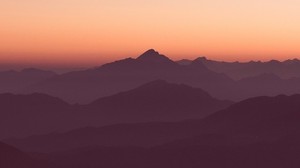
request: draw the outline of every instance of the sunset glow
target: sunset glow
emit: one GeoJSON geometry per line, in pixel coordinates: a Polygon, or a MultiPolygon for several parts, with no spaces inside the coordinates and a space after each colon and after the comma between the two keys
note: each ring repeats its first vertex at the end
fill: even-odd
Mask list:
{"type": "Polygon", "coordinates": [[[175,60],[185,58],[193,59],[199,56],[206,56],[211,59],[230,61],[267,60],[274,58],[280,60],[292,58],[300,58],[300,22],[299,1],[295,0],[247,0],[243,1],[233,0],[215,0],[211,1],[197,0],[167,0],[163,1],[155,0],[149,1],[127,0],[115,0],[111,1],[97,0],[0,0],[0,63],[46,64],[63,64],[83,66],[91,66],[116,59],[138,55],[149,48],[153,48],[175,60]]]}

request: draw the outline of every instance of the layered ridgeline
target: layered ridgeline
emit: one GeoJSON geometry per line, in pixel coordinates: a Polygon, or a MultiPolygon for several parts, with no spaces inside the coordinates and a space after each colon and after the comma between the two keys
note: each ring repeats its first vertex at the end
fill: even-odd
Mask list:
{"type": "Polygon", "coordinates": [[[300,95],[286,96],[281,96],[272,97],[262,97],[252,98],[235,104],[225,109],[215,113],[201,120],[192,120],[181,122],[166,123],[162,122],[158,122],[134,124],[121,124],[110,126],[96,128],[92,127],[83,128],[65,133],[36,136],[24,139],[13,139],[5,141],[27,151],[37,151],[44,152],[64,150],[98,145],[101,146],[135,146],[146,147],[160,145],[164,144],[185,146],[192,145],[241,145],[261,143],[271,144],[284,142],[290,140],[289,144],[300,144],[298,140],[300,135],[298,131],[300,127],[299,121],[300,119],[300,95]]]}
{"type": "Polygon", "coordinates": [[[35,93],[42,93],[61,98],[66,102],[84,104],[89,103],[100,97],[108,96],[135,88],[145,83],[160,79],[173,83],[184,84],[203,89],[213,96],[222,99],[226,99],[236,101],[240,101],[250,97],[263,96],[274,96],[280,94],[293,94],[300,93],[300,84],[298,60],[291,60],[280,62],[275,60],[268,62],[231,63],[212,61],[205,58],[199,58],[193,61],[185,60],[176,62],[152,49],[151,49],[136,58],[128,58],[103,65],[99,67],[85,70],[75,71],[68,73],[57,75],[51,72],[34,69],[28,69],[21,72],[9,71],[0,73],[0,93],[6,93],[6,92],[22,94],[35,93]]]}
{"type": "Polygon", "coordinates": [[[182,65],[189,65],[194,61],[198,61],[202,63],[209,69],[215,72],[223,73],[234,79],[238,80],[239,79],[257,76],[264,74],[273,74],[281,78],[285,79],[297,77],[300,77],[300,60],[296,59],[281,61],[273,60],[265,62],[260,61],[240,62],[229,62],[210,60],[205,57],[200,57],[194,60],[190,60],[184,59],[176,62],[182,65]]]}
{"type": "Polygon", "coordinates": [[[224,68],[213,68],[212,64],[205,59],[197,59],[187,64],[182,65],[174,61],[152,49],[135,58],[128,58],[103,65],[97,68],[90,69],[83,71],[72,72],[54,77],[34,84],[22,91],[26,93],[39,92],[59,97],[69,102],[87,103],[92,101],[97,98],[114,94],[134,88],[151,81],[161,79],[173,83],[183,83],[195,87],[201,88],[213,96],[222,99],[226,99],[238,101],[251,97],[260,96],[274,96],[280,94],[291,94],[300,93],[299,84],[300,86],[300,78],[296,76],[298,75],[297,60],[285,62],[272,61],[267,63],[253,63],[259,66],[252,66],[252,63],[245,64],[241,63],[220,63],[220,67],[224,64],[224,68]],[[261,78],[260,75],[279,76],[275,79],[271,78],[261,78]],[[244,77],[249,79],[235,81],[227,76],[237,79],[244,77]],[[280,73],[287,71],[287,75],[280,73]],[[286,78],[288,77],[296,77],[294,78],[286,78]],[[241,75],[232,74],[237,73],[241,75]]]}
{"type": "Polygon", "coordinates": [[[9,92],[20,92],[33,84],[37,83],[55,76],[56,75],[54,72],[41,70],[37,69],[29,68],[30,69],[25,69],[21,71],[12,71],[14,70],[8,71],[1,71],[0,74],[0,93],[9,92]]]}
{"type": "Polygon", "coordinates": [[[1,110],[0,115],[0,138],[6,138],[15,136],[23,137],[35,134],[43,134],[53,132],[65,131],[77,128],[89,126],[102,126],[111,124],[141,122],[166,121],[179,121],[181,120],[202,118],[212,113],[225,108],[232,104],[232,102],[220,100],[212,97],[206,92],[200,89],[181,84],[172,84],[161,80],[157,80],[143,85],[137,88],[110,96],[98,99],[89,104],[83,105],[71,105],[57,98],[43,94],[18,95],[10,94],[0,94],[0,106],[1,110]]]}
{"type": "Polygon", "coordinates": [[[209,70],[203,66],[199,65],[183,66],[180,65],[152,49],[147,51],[135,59],[133,58],[129,58],[106,64],[100,67],[83,71],[72,72],[54,77],[54,78],[49,79],[31,86],[24,90],[26,93],[37,92],[44,93],[58,97],[59,97],[70,102],[89,103],[97,98],[114,94],[131,89],[135,88],[145,83],[160,79],[173,83],[182,83],[203,89],[214,96],[227,94],[227,86],[232,84],[232,80],[226,76],[209,70]]]}
{"type": "Polygon", "coordinates": [[[191,167],[228,168],[237,168],[241,167],[250,168],[255,167],[259,168],[270,167],[280,168],[285,167],[290,167],[295,168],[300,166],[298,157],[300,152],[300,135],[298,131],[300,127],[300,95],[288,96],[280,96],[272,97],[262,97],[252,98],[235,104],[225,109],[211,115],[201,120],[167,123],[157,123],[123,124],[97,128],[83,128],[64,133],[35,136],[24,139],[10,139],[5,142],[27,151],[50,152],[42,157],[50,163],[55,164],[55,168],[67,168],[76,167],[80,168],[89,167],[93,168],[102,167],[116,168],[119,167],[178,168],[191,167]]]}

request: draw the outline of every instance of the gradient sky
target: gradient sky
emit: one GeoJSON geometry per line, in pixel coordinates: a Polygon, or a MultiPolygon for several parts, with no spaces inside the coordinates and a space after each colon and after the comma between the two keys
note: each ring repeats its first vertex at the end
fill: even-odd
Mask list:
{"type": "Polygon", "coordinates": [[[48,64],[90,66],[117,59],[131,56],[135,57],[151,47],[174,59],[188,58],[192,59],[201,56],[206,56],[211,59],[230,61],[262,60],[277,59],[300,58],[300,14],[299,10],[300,0],[163,0],[110,0],[0,0],[0,64],[12,63],[33,64],[48,64]]]}

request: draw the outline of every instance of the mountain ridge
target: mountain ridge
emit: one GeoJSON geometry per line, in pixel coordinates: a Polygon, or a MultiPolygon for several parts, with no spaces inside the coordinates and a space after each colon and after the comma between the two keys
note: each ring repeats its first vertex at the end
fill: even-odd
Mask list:
{"type": "Polygon", "coordinates": [[[234,102],[224,100],[220,100],[212,97],[206,92],[201,89],[184,85],[169,83],[161,80],[157,80],[140,86],[134,89],[122,92],[111,96],[99,98],[90,103],[82,105],[80,104],[70,104],[56,97],[38,93],[26,95],[10,94],[0,94],[0,108],[3,109],[0,113],[1,133],[0,138],[5,138],[14,136],[23,137],[34,134],[38,134],[54,132],[60,132],[87,126],[103,126],[111,124],[124,123],[144,122],[165,121],[175,121],[196,118],[201,118],[226,107],[234,102]]]}
{"type": "Polygon", "coordinates": [[[286,137],[300,137],[298,130],[300,126],[299,122],[300,118],[300,95],[285,96],[285,94],[273,97],[263,96],[245,100],[230,106],[225,109],[212,114],[204,119],[194,120],[190,120],[179,122],[163,122],[124,124],[113,125],[104,127],[79,129],[64,134],[37,136],[39,137],[17,140],[8,140],[7,142],[25,150],[50,151],[70,148],[83,147],[87,145],[114,146],[137,146],[148,147],[166,144],[179,140],[184,139],[199,145],[204,145],[208,143],[206,138],[214,140],[215,145],[223,145],[224,142],[213,137],[223,137],[233,143],[249,144],[256,143],[280,143],[286,137]],[[50,138],[52,142],[57,142],[54,146],[45,146],[50,138]],[[187,140],[196,137],[201,137],[191,141],[187,140]]]}

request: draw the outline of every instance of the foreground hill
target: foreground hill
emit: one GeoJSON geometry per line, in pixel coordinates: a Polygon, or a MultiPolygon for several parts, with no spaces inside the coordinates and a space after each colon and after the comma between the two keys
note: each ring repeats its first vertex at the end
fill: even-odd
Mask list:
{"type": "Polygon", "coordinates": [[[38,168],[38,166],[41,166],[39,162],[37,161],[35,161],[26,154],[15,148],[4,143],[0,142],[0,167],[3,168],[38,168]]]}
{"type": "Polygon", "coordinates": [[[65,133],[36,136],[25,139],[21,139],[7,140],[6,142],[28,151],[41,151],[45,152],[61,150],[97,145],[104,146],[155,146],[167,143],[168,144],[205,145],[249,145],[259,143],[266,143],[268,144],[284,142],[299,145],[299,135],[298,131],[300,127],[299,121],[300,119],[300,95],[286,96],[282,96],[272,97],[259,97],[246,100],[231,106],[212,115],[202,120],[168,123],[123,124],[98,128],[88,128],[80,129],[65,133]]]}
{"type": "Polygon", "coordinates": [[[300,166],[300,162],[298,158],[300,150],[292,146],[279,143],[280,144],[256,144],[241,146],[202,146],[168,147],[158,147],[149,149],[133,147],[94,147],[84,148],[63,152],[49,154],[49,161],[57,164],[54,168],[71,168],[75,167],[80,168],[96,168],[100,167],[111,168],[127,167],[134,168],[138,168],[142,167],[147,168],[196,168],[200,167],[211,168],[267,168],[265,167],[280,168],[286,167],[293,168],[297,168],[300,166]]]}

